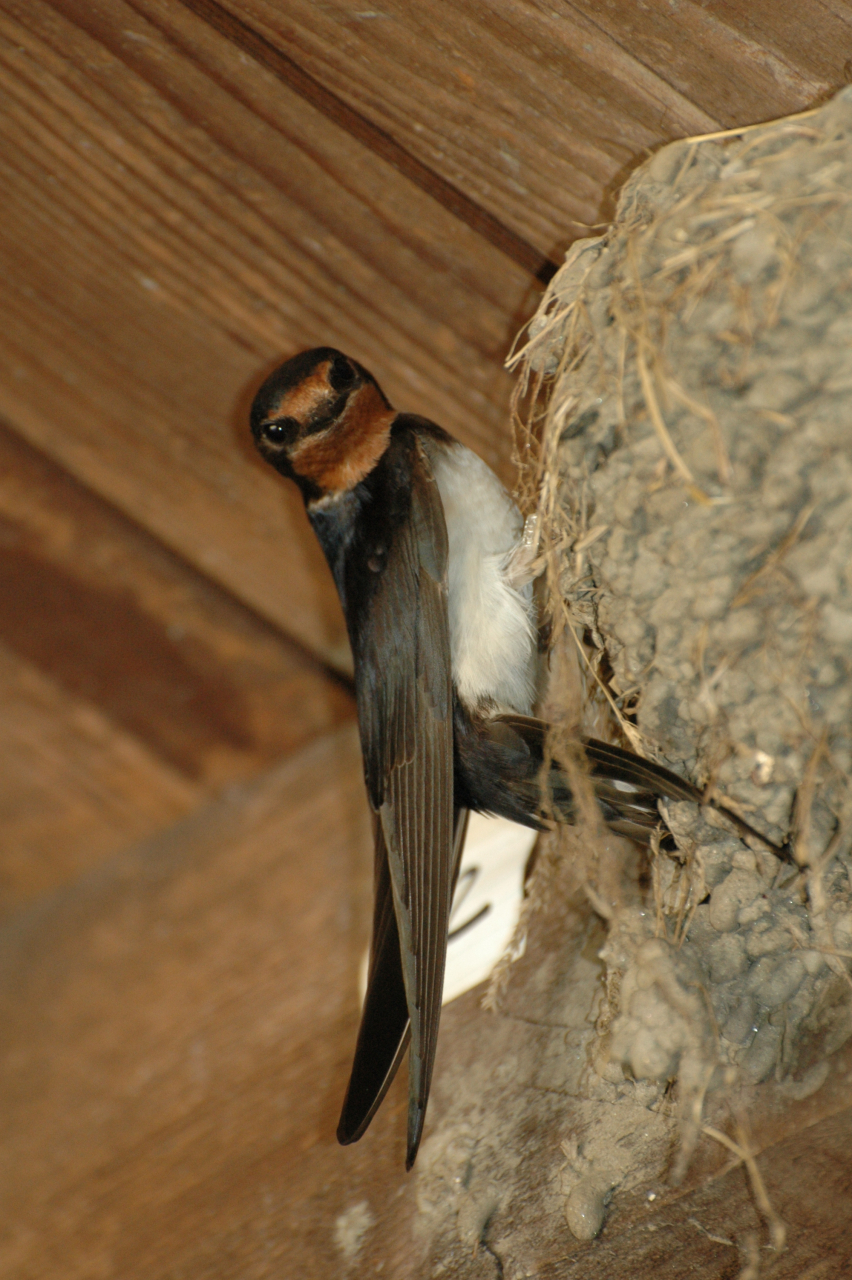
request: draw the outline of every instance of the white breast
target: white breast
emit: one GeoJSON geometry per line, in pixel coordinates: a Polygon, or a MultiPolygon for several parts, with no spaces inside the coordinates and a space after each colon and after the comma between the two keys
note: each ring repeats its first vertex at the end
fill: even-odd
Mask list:
{"type": "Polygon", "coordinates": [[[455,443],[447,449],[434,450],[433,469],[443,504],[449,543],[449,614],[453,677],[460,697],[469,707],[487,700],[524,714],[530,713],[533,698],[536,643],[531,584],[518,591],[507,582],[506,567],[522,536],[523,522],[519,511],[496,476],[478,456],[461,444],[455,443]]]}

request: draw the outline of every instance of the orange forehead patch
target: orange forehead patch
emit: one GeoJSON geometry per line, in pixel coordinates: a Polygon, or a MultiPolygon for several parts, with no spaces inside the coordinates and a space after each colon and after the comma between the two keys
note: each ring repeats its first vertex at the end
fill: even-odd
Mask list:
{"type": "Polygon", "coordinates": [[[273,417],[292,417],[301,422],[305,421],[322,402],[334,394],[328,382],[327,374],[330,367],[330,361],[324,361],[312,373],[283,395],[273,417]]]}
{"type": "Polygon", "coordinates": [[[301,441],[290,453],[289,460],[295,472],[314,484],[325,493],[350,490],[370,473],[386,450],[391,426],[396,414],[395,410],[389,409],[377,389],[367,382],[351,396],[344,412],[339,419],[324,430],[301,441]]]}

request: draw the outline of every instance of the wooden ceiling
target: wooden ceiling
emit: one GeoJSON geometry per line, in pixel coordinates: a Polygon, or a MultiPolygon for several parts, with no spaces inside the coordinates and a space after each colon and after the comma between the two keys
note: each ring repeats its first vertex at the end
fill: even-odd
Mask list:
{"type": "MultiPolygon", "coordinates": [[[[809,107],[852,79],[852,5],[838,0],[529,0],[318,3],[312,0],[0,0],[0,261],[4,279],[0,371],[0,894],[5,945],[36,919],[70,919],[99,875],[120,886],[123,851],[143,838],[179,851],[169,869],[177,884],[204,862],[195,838],[210,804],[254,805],[282,760],[348,805],[358,803],[358,762],[344,727],[352,718],[345,637],[336,598],[296,496],[253,456],[245,419],[253,391],[275,362],[307,345],[337,344],[372,368],[397,406],[430,415],[477,449],[510,480],[506,351],[570,242],[607,218],[626,172],[668,139],[763,120],[809,107]]],[[[126,1037],[121,986],[99,986],[88,969],[75,1018],[97,1017],[114,1074],[70,1053],[80,1024],[55,1012],[56,1037],[42,1039],[18,1010],[0,1085],[10,1147],[38,1130],[47,1144],[24,1178],[50,1229],[24,1219],[0,1265],[5,1276],[132,1275],[103,1234],[125,1230],[120,1203],[111,1218],[63,1216],[62,1195],[84,1196],[99,1158],[117,1159],[114,1130],[97,1128],[98,1105],[121,1108],[132,1067],[108,1047],[126,1037]],[[93,1164],[75,1167],[72,1136],[48,1176],[52,1107],[76,1106],[94,1127],[93,1164]],[[27,1080],[43,1077],[51,1053],[77,1062],[79,1093],[34,1106],[27,1080]],[[84,1259],[67,1270],[61,1260],[73,1237],[84,1259]],[[84,1239],[101,1260],[86,1269],[84,1239]]],[[[265,901],[261,870],[238,927],[287,931],[292,907],[265,901]]],[[[324,972],[335,990],[367,927],[362,917],[324,940],[318,915],[317,945],[339,948],[324,972]]],[[[267,1275],[255,1261],[201,1266],[190,1229],[173,1219],[187,1275],[267,1275]]],[[[362,836],[351,840],[338,909],[348,913],[347,884],[364,906],[370,857],[362,836]]],[[[336,1091],[354,1019],[354,977],[328,1053],[336,1091]]],[[[144,891],[132,878],[112,893],[109,931],[144,891]]],[[[20,990],[33,953],[11,947],[8,993],[20,990]]],[[[332,836],[306,822],[301,827],[308,863],[332,836]]],[[[295,1065],[280,1086],[295,1107],[308,1086],[295,1065]]],[[[283,1012],[307,1044],[311,1012],[303,1003],[283,1012]]],[[[52,925],[43,941],[48,976],[68,962],[50,954],[52,925]]],[[[144,1233],[144,1190],[127,1191],[144,1233]]],[[[249,1056],[235,1076],[253,1096],[249,1056]]],[[[155,1120],[143,1118],[133,1140],[144,1146],[155,1120]]],[[[178,945],[169,983],[185,982],[178,945]]],[[[294,982],[311,956],[293,952],[294,982]]],[[[172,1132],[186,1119],[177,1090],[172,1132]]],[[[329,1144],[324,1118],[310,1142],[329,1144]]],[[[144,1275],[172,1275],[161,1258],[144,1275]]],[[[257,1094],[260,1117],[275,1091],[257,1094]]]]}

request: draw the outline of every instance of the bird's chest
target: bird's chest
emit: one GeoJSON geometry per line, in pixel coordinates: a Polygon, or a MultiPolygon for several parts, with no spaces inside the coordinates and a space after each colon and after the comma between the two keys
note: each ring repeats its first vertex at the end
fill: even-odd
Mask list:
{"type": "Polygon", "coordinates": [[[460,697],[469,708],[489,702],[528,714],[533,698],[535,643],[531,590],[516,591],[506,580],[506,565],[522,534],[522,517],[496,476],[479,457],[457,443],[433,458],[433,471],[441,496],[448,536],[448,599],[453,679],[460,697]]]}

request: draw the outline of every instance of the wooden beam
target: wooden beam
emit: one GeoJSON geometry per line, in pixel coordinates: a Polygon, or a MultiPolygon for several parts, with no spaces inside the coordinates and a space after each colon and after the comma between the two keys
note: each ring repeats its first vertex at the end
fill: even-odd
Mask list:
{"type": "Polygon", "coordinates": [[[557,261],[569,243],[583,233],[583,225],[600,222],[607,191],[626,168],[662,141],[715,127],[715,118],[690,101],[689,94],[672,88],[659,68],[649,69],[610,34],[569,5],[548,6],[527,2],[497,5],[455,0],[415,5],[396,0],[376,10],[351,2],[329,7],[298,0],[283,7],[267,0],[182,0],[211,21],[213,9],[225,10],[289,57],[366,122],[392,137],[401,150],[470,198],[540,253],[557,261]]]}
{"type": "Polygon", "coordinates": [[[8,321],[0,338],[0,409],[18,431],[276,624],[340,667],[347,664],[345,633],[329,577],[295,494],[254,458],[247,439],[246,416],[252,392],[273,363],[300,348],[329,341],[351,352],[375,371],[396,403],[436,418],[506,469],[509,381],[500,363],[531,285],[527,274],[375,155],[184,8],[160,4],[156,25],[120,1],[57,0],[61,13],[41,1],[4,0],[0,31],[0,129],[5,203],[0,252],[8,288],[8,321]]]}
{"type": "Polygon", "coordinates": [[[527,271],[549,281],[557,265],[542,259],[542,255],[466,194],[462,186],[454,185],[419,160],[386,130],[352,108],[339,95],[309,73],[284,50],[293,44],[286,36],[283,43],[269,38],[217,0],[186,0],[187,8],[207,22],[234,44],[318,109],[327,118],[391,164],[395,169],[527,271]]]}
{"type": "Polygon", "coordinates": [[[118,850],[147,837],[191,810],[201,798],[203,789],[145,746],[143,742],[111,721],[95,704],[74,695],[0,641],[0,917],[71,880],[118,850]]]}
{"type": "Polygon", "coordinates": [[[220,27],[222,12],[284,53],[316,82],[426,168],[469,195],[503,225],[551,258],[582,232],[582,225],[610,220],[612,198],[629,168],[664,141],[800,111],[847,83],[852,21],[848,7],[814,0],[706,5],[695,0],[637,6],[634,0],[579,0],[552,6],[525,0],[498,5],[458,0],[414,5],[392,0],[373,10],[354,0],[330,7],[294,0],[283,7],[272,0],[182,0],[220,27]]]}
{"type": "Polygon", "coordinates": [[[354,714],[353,698],[343,685],[264,622],[171,554],[151,537],[0,425],[0,706],[0,909],[7,909],[86,870],[102,858],[168,824],[218,788],[259,771],[354,714]]]}
{"type": "Polygon", "coordinates": [[[852,46],[852,12],[847,5],[826,3],[822,0],[755,0],[754,4],[729,0],[708,6],[697,0],[680,0],[674,5],[636,5],[627,0],[613,0],[603,5],[594,0],[572,0],[572,6],[627,51],[702,109],[718,119],[723,129],[767,120],[806,109],[844,86],[850,79],[849,51],[852,46]]]}
{"type": "Polygon", "coordinates": [[[4,1029],[0,1061],[0,1127],[5,1228],[0,1245],[0,1272],[9,1277],[36,1274],[43,1280],[92,1274],[131,1280],[171,1275],[248,1276],[283,1267],[286,1275],[332,1275],[340,1261],[333,1224],[357,1190],[378,1179],[391,1201],[404,1176],[404,1117],[389,1103],[365,1143],[343,1152],[333,1135],[355,1031],[357,967],[366,936],[371,876],[371,843],[356,734],[348,729],[310,746],[290,763],[212,806],[145,846],[112,862],[0,930],[0,1000],[4,1029]]]}

